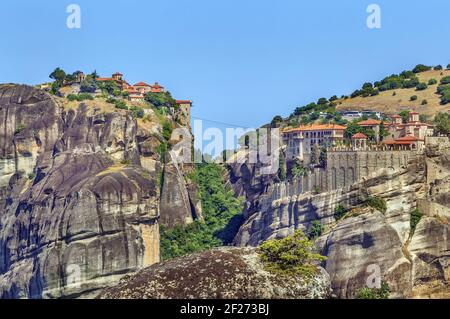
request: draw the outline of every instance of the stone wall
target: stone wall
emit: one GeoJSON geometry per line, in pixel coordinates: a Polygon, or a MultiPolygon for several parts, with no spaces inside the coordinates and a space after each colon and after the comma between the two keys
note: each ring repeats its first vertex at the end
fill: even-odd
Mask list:
{"type": "Polygon", "coordinates": [[[311,191],[318,192],[332,191],[348,187],[359,181],[385,169],[390,173],[397,169],[407,167],[409,161],[416,157],[419,153],[412,151],[403,150],[397,151],[373,150],[362,151],[346,150],[340,151],[332,151],[327,153],[327,164],[326,168],[314,168],[307,176],[299,177],[291,181],[274,184],[271,186],[269,192],[273,200],[286,197],[298,195],[311,191]]]}

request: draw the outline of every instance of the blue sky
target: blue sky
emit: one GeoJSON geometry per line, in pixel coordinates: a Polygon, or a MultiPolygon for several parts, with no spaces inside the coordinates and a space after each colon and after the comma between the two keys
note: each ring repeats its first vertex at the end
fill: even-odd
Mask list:
{"type": "Polygon", "coordinates": [[[268,122],[277,114],[287,116],[297,106],[306,104],[319,98],[350,93],[364,82],[377,80],[386,75],[408,69],[419,63],[447,65],[450,61],[449,22],[450,2],[446,0],[411,1],[403,0],[375,0],[369,1],[347,0],[333,1],[317,0],[311,1],[289,0],[272,1],[258,0],[167,0],[161,1],[65,0],[2,0],[0,4],[0,82],[12,82],[34,84],[47,81],[49,73],[57,66],[72,72],[76,70],[91,71],[95,69],[102,75],[109,75],[115,71],[122,71],[129,82],[145,81],[150,82],[158,81],[168,88],[176,98],[194,100],[193,116],[243,126],[255,127],[268,122]],[[71,2],[81,6],[81,29],[67,29],[66,24],[66,8],[71,2]],[[368,29],[366,8],[371,2],[381,6],[382,29],[368,29]]]}

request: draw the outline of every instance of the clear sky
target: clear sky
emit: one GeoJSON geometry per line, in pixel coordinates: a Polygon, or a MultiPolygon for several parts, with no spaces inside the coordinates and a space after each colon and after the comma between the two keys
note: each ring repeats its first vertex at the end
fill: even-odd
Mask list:
{"type": "Polygon", "coordinates": [[[367,81],[375,81],[387,75],[411,68],[418,63],[447,65],[450,61],[449,22],[450,2],[446,0],[413,1],[409,0],[327,0],[302,1],[294,0],[267,1],[263,0],[126,0],[70,0],[1,0],[0,5],[0,81],[33,84],[48,81],[48,75],[57,65],[70,73],[79,69],[88,72],[95,70],[106,77],[115,71],[121,71],[130,83],[141,81],[162,83],[176,98],[194,100],[193,116],[243,126],[256,127],[268,122],[277,114],[287,116],[298,106],[325,97],[350,93],[367,81]],[[368,4],[377,3],[381,9],[381,29],[369,29],[366,24],[368,4]],[[73,3],[81,6],[81,29],[68,29],[66,7],[73,3]]]}

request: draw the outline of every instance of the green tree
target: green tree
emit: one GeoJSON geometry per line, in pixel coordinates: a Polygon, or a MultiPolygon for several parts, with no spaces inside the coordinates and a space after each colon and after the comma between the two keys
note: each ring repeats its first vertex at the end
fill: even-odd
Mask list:
{"type": "Polygon", "coordinates": [[[389,286],[386,282],[382,282],[380,288],[373,288],[365,287],[358,290],[357,289],[356,295],[356,299],[388,299],[390,294],[390,290],[389,286]]]}
{"type": "Polygon", "coordinates": [[[425,83],[422,82],[418,84],[417,83],[416,90],[420,91],[422,90],[426,90],[428,87],[429,86],[425,83]]]}
{"type": "Polygon", "coordinates": [[[334,216],[336,220],[339,220],[346,214],[347,210],[344,206],[340,205],[339,205],[335,208],[334,212],[334,216]]]}
{"type": "Polygon", "coordinates": [[[443,77],[440,82],[442,85],[449,84],[450,84],[450,76],[445,76],[447,77],[443,77]]]}
{"type": "Polygon", "coordinates": [[[417,209],[416,209],[412,211],[410,215],[410,225],[411,233],[414,233],[415,230],[417,225],[422,217],[423,217],[423,214],[417,209]]]}
{"type": "Polygon", "coordinates": [[[325,260],[327,258],[314,252],[312,244],[301,230],[297,230],[293,234],[282,239],[275,239],[264,242],[258,249],[258,253],[267,270],[276,274],[283,275],[299,275],[306,278],[310,278],[318,272],[317,264],[325,260]]]}
{"type": "Polygon", "coordinates": [[[435,117],[434,121],[436,133],[440,135],[445,135],[450,136],[450,114],[442,113],[438,113],[435,117]]]}
{"type": "Polygon", "coordinates": [[[443,69],[442,65],[438,65],[433,68],[433,69],[437,71],[443,70],[443,69]]]}
{"type": "Polygon", "coordinates": [[[312,222],[309,229],[308,230],[307,235],[310,240],[312,240],[321,236],[323,232],[324,227],[323,226],[319,221],[315,220],[316,221],[312,221],[312,222]]]}
{"type": "Polygon", "coordinates": [[[370,197],[367,201],[366,203],[367,205],[376,209],[384,214],[387,210],[387,206],[386,201],[382,198],[378,196],[374,196],[376,197],[370,197]]]}
{"type": "Polygon", "coordinates": [[[157,108],[165,107],[170,108],[177,108],[177,106],[176,102],[172,97],[170,93],[171,92],[160,92],[156,93],[154,92],[150,92],[146,94],[145,99],[147,102],[151,104],[157,108]]]}
{"type": "Polygon", "coordinates": [[[407,123],[409,120],[409,113],[411,113],[407,110],[404,110],[402,111],[398,114],[402,117],[402,121],[403,123],[407,123]]]}
{"type": "Polygon", "coordinates": [[[274,117],[271,122],[271,127],[277,127],[277,125],[283,122],[283,118],[279,115],[278,115],[274,117]]]}
{"type": "Polygon", "coordinates": [[[418,64],[412,71],[415,73],[425,72],[426,71],[431,70],[431,68],[432,67],[421,64],[418,64]]]}
{"type": "Polygon", "coordinates": [[[66,75],[65,71],[58,67],[49,75],[50,78],[55,80],[60,86],[64,84],[64,81],[66,77],[66,75]]]}
{"type": "Polygon", "coordinates": [[[97,90],[97,86],[98,87],[94,77],[92,75],[88,75],[81,81],[80,86],[80,92],[87,93],[93,93],[97,90]]]}
{"type": "Polygon", "coordinates": [[[410,101],[415,101],[419,98],[415,95],[414,95],[410,97],[410,101]]]}
{"type": "Polygon", "coordinates": [[[439,82],[435,79],[431,79],[428,81],[428,85],[432,86],[430,85],[435,85],[439,82]]]}

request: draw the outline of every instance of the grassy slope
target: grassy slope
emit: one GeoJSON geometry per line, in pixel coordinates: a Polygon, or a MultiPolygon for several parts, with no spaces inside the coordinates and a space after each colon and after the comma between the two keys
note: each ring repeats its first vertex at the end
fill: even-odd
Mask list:
{"type": "Polygon", "coordinates": [[[436,71],[432,70],[417,74],[420,81],[428,83],[428,80],[433,78],[438,80],[438,84],[430,86],[425,90],[417,92],[415,88],[407,89],[399,89],[380,92],[379,96],[349,98],[346,100],[341,99],[335,102],[338,102],[337,110],[369,110],[380,111],[387,114],[395,114],[402,110],[413,110],[429,116],[433,116],[439,112],[446,112],[450,111],[450,103],[444,106],[440,104],[440,96],[436,94],[436,90],[441,78],[445,76],[450,76],[450,70],[436,71]],[[417,94],[418,98],[416,101],[410,101],[410,97],[417,94]],[[420,105],[425,98],[429,103],[426,105],[420,105]],[[393,96],[393,91],[397,92],[395,96],[393,96]]]}

